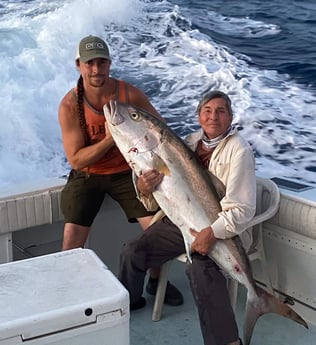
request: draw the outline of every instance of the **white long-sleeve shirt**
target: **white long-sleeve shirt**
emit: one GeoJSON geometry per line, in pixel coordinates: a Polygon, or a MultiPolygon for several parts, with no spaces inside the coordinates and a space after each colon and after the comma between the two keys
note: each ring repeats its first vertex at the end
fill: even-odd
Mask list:
{"type": "MultiPolygon", "coordinates": [[[[226,188],[225,194],[220,201],[222,211],[218,214],[218,218],[211,226],[216,238],[225,239],[241,234],[245,229],[245,225],[252,219],[255,214],[256,204],[256,190],[255,161],[252,148],[244,138],[238,134],[237,130],[233,130],[230,135],[221,141],[214,150],[211,156],[208,168],[210,172],[220,180],[226,188]]],[[[188,135],[185,140],[194,152],[198,144],[203,135],[203,129],[188,135]]]]}

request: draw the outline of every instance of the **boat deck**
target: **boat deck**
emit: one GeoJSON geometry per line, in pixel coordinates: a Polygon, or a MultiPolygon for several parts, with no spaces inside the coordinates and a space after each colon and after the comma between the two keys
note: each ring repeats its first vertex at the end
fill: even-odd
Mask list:
{"type": "MultiPolygon", "coordinates": [[[[184,296],[184,305],[175,307],[165,305],[163,309],[161,321],[155,322],[151,321],[151,316],[154,300],[153,296],[143,293],[147,301],[146,307],[132,312],[130,320],[131,330],[131,345],[175,345],[179,344],[184,345],[203,345],[196,309],[184,270],[185,264],[175,261],[172,264],[169,276],[171,281],[180,289],[184,296]]],[[[311,324],[308,330],[292,321],[274,314],[266,314],[259,319],[255,327],[252,340],[250,345],[316,345],[316,327],[311,324]]],[[[236,311],[238,325],[240,330],[240,334],[242,334],[243,315],[243,310],[245,303],[245,294],[246,290],[242,287],[239,287],[239,292],[236,311]]]]}
{"type": "MultiPolygon", "coordinates": [[[[15,260],[52,253],[60,250],[63,227],[62,217],[59,208],[59,194],[64,181],[57,180],[56,182],[50,181],[37,186],[34,190],[28,186],[24,189],[20,187],[10,194],[6,191],[0,191],[0,197],[2,221],[0,228],[0,263],[15,260]]],[[[130,345],[184,345],[188,344],[203,345],[196,309],[185,273],[185,265],[174,260],[168,277],[182,292],[184,296],[184,305],[177,307],[164,306],[161,319],[158,323],[151,320],[154,297],[144,294],[147,300],[147,306],[143,309],[132,312],[130,319],[130,345]]],[[[302,216],[307,214],[306,208],[302,211],[303,201],[309,205],[308,211],[310,221],[304,229],[310,229],[311,233],[302,238],[302,234],[295,233],[295,238],[289,237],[290,241],[283,235],[289,233],[286,228],[275,241],[283,246],[276,246],[272,240],[267,247],[270,266],[277,266],[275,253],[289,254],[290,259],[295,258],[292,262],[288,260],[280,261],[278,268],[289,287],[300,293],[304,287],[309,289],[303,297],[310,302],[311,307],[308,312],[311,320],[316,320],[316,301],[314,297],[315,275],[315,256],[314,251],[316,244],[314,221],[315,207],[315,189],[290,200],[289,193],[283,196],[282,214],[275,218],[274,222],[267,222],[267,233],[276,234],[290,217],[296,218],[293,206],[291,212],[286,212],[285,204],[296,202],[302,216]],[[299,264],[298,268],[291,272],[295,262],[299,264]],[[302,285],[297,288],[296,281],[302,285]],[[301,243],[303,248],[297,248],[301,243]],[[310,244],[306,250],[306,243],[310,244]]],[[[95,220],[87,246],[94,251],[115,275],[118,269],[119,254],[123,243],[141,233],[140,227],[136,224],[128,224],[122,212],[113,201],[107,197],[104,202],[104,206],[95,220]]],[[[251,345],[316,345],[316,322],[311,323],[309,331],[292,321],[276,315],[269,314],[261,317],[255,327],[251,345]]],[[[240,286],[236,312],[238,325],[242,336],[243,312],[245,301],[245,289],[240,286]]],[[[294,225],[302,223],[293,219],[294,225]]]]}

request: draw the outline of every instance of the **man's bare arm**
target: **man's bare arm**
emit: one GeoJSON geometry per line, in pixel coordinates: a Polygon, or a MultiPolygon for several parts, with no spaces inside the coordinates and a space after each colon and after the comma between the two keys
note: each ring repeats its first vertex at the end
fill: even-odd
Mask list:
{"type": "Polygon", "coordinates": [[[80,169],[94,163],[100,159],[114,144],[114,143],[106,124],[105,127],[107,134],[105,138],[99,142],[89,146],[85,146],[85,142],[81,127],[80,126],[79,118],[76,111],[76,106],[70,93],[68,93],[61,102],[58,111],[58,118],[61,130],[62,140],[66,157],[70,165],[74,169],[80,169]]]}

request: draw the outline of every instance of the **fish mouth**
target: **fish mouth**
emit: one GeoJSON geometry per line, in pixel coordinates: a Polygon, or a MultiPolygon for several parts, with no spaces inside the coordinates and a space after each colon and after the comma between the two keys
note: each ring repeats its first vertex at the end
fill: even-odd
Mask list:
{"type": "Polygon", "coordinates": [[[104,111],[107,112],[109,120],[112,126],[116,126],[119,125],[125,121],[123,116],[118,113],[117,108],[117,101],[115,100],[110,100],[108,105],[105,105],[104,107],[104,111]]]}

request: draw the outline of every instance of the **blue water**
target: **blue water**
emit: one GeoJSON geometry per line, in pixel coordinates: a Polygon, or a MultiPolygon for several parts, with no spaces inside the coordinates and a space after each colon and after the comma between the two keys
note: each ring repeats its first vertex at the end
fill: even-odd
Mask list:
{"type": "Polygon", "coordinates": [[[79,39],[88,34],[102,35],[109,43],[113,59],[112,75],[126,80],[143,89],[168,123],[181,136],[197,128],[197,123],[194,111],[199,95],[207,89],[216,88],[227,92],[232,97],[234,112],[234,122],[253,147],[256,157],[258,172],[270,176],[281,176],[299,179],[316,185],[316,1],[262,1],[256,0],[242,1],[174,0],[170,1],[128,0],[78,0],[32,1],[2,0],[0,6],[0,86],[1,90],[0,133],[0,187],[48,177],[58,177],[68,172],[69,168],[64,156],[57,119],[57,109],[61,98],[76,82],[78,75],[74,65],[75,48],[79,39]]]}
{"type": "Polygon", "coordinates": [[[316,49],[315,45],[316,39],[316,0],[304,1],[288,1],[286,5],[283,0],[265,1],[241,1],[237,0],[223,1],[171,1],[179,5],[183,11],[191,17],[192,27],[209,36],[218,43],[229,48],[235,52],[242,54],[251,59],[248,63],[261,69],[268,69],[275,70],[284,75],[289,75],[291,79],[316,90],[316,49]]]}

